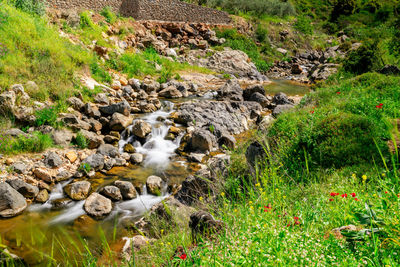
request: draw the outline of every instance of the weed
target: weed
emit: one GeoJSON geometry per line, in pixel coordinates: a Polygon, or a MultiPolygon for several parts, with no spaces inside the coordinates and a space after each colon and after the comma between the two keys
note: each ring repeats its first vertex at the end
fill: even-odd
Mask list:
{"type": "Polygon", "coordinates": [[[115,23],[117,19],[117,17],[114,12],[113,12],[111,7],[107,7],[103,9],[100,14],[105,17],[107,22],[111,24],[115,23]]]}
{"type": "Polygon", "coordinates": [[[88,142],[84,135],[80,132],[78,132],[74,141],[75,145],[77,145],[79,148],[84,149],[88,147],[88,142]]]}

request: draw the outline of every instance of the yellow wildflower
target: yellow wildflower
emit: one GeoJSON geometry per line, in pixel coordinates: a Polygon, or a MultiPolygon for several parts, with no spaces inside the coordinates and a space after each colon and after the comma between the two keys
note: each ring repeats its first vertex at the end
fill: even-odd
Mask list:
{"type": "Polygon", "coordinates": [[[200,196],[199,199],[199,201],[203,201],[203,197],[200,196]]]}
{"type": "Polygon", "coordinates": [[[164,233],[164,229],[161,229],[160,232],[162,235],[164,233]]]}
{"type": "Polygon", "coordinates": [[[222,191],[220,195],[223,197],[225,196],[225,193],[223,192],[222,191]]]}
{"type": "Polygon", "coordinates": [[[234,212],[237,213],[239,211],[236,209],[234,209],[234,212]]]}
{"type": "Polygon", "coordinates": [[[367,180],[367,176],[365,175],[362,176],[363,181],[366,181],[367,180]]]}
{"type": "Polygon", "coordinates": [[[257,187],[260,187],[260,183],[258,183],[254,185],[257,187]]]}
{"type": "Polygon", "coordinates": [[[283,199],[286,199],[286,196],[283,196],[283,199]]]}
{"type": "Polygon", "coordinates": [[[249,204],[252,205],[254,203],[251,201],[249,201],[249,204]]]}
{"type": "Polygon", "coordinates": [[[353,173],[352,176],[354,178],[356,178],[356,174],[353,173]]]}

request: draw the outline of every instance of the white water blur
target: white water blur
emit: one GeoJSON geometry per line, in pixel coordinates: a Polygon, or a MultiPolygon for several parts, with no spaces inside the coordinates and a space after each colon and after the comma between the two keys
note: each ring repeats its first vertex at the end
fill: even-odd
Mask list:
{"type": "Polygon", "coordinates": [[[49,222],[50,225],[59,224],[63,224],[68,223],[73,221],[77,218],[85,214],[87,214],[86,213],[83,208],[85,201],[86,200],[81,200],[83,201],[74,202],[70,203],[66,209],[64,209],[62,213],[54,218],[49,222]]]}
{"type": "MultiPolygon", "coordinates": [[[[135,137],[133,135],[128,137],[124,136],[126,132],[122,133],[123,138],[119,141],[120,152],[123,152],[123,147],[128,143],[132,143],[138,153],[145,155],[144,166],[147,167],[151,167],[160,170],[168,167],[171,158],[176,150],[179,146],[182,136],[180,136],[173,141],[169,140],[165,140],[169,130],[171,121],[167,119],[173,111],[174,104],[166,100],[162,109],[142,117],[140,119],[145,121],[152,126],[152,131],[143,146],[139,141],[135,141],[135,137]],[[164,121],[160,121],[159,118],[163,118],[164,121]]],[[[129,131],[132,129],[130,125],[129,131]]]]}
{"type": "Polygon", "coordinates": [[[56,184],[56,186],[54,187],[50,193],[49,198],[44,204],[34,204],[29,207],[29,211],[37,212],[39,211],[43,211],[51,209],[52,205],[52,202],[55,200],[60,199],[64,197],[63,188],[72,181],[72,179],[61,183],[56,184]]]}

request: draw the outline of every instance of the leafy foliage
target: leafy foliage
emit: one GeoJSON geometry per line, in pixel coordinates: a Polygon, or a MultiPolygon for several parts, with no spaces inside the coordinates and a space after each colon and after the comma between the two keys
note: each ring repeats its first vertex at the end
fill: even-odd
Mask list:
{"type": "Polygon", "coordinates": [[[45,1],[29,0],[12,0],[11,3],[17,8],[25,12],[42,16],[45,14],[46,10],[46,6],[45,1]]]}
{"type": "Polygon", "coordinates": [[[107,22],[111,24],[112,24],[117,20],[117,16],[116,15],[112,10],[110,7],[107,7],[103,9],[100,14],[105,17],[107,22]]]}
{"type": "Polygon", "coordinates": [[[78,132],[74,140],[74,142],[79,148],[84,149],[88,147],[88,142],[85,136],[80,132],[78,132]]]}
{"type": "Polygon", "coordinates": [[[13,154],[24,153],[28,152],[33,153],[42,152],[54,145],[51,137],[47,134],[43,134],[39,132],[35,132],[27,136],[21,135],[17,138],[14,139],[3,134],[0,134],[0,153],[9,154],[13,154]]]}
{"type": "Polygon", "coordinates": [[[305,34],[311,35],[312,33],[313,35],[313,27],[311,23],[311,19],[309,17],[305,16],[298,16],[298,17],[294,26],[296,29],[305,34]]]}
{"type": "Polygon", "coordinates": [[[351,51],[345,60],[343,65],[345,70],[355,74],[360,74],[368,72],[377,70],[381,65],[382,60],[378,46],[378,43],[375,41],[370,41],[365,43],[355,51],[351,51]]]}

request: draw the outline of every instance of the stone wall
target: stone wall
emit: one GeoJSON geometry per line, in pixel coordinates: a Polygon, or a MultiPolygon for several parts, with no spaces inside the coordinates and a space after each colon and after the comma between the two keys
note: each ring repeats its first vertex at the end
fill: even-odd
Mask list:
{"type": "Polygon", "coordinates": [[[229,24],[231,21],[229,15],[225,12],[190,4],[177,0],[47,0],[49,7],[62,10],[77,9],[85,9],[99,11],[105,7],[111,7],[114,11],[119,13],[124,16],[130,16],[138,20],[152,20],[174,22],[190,22],[199,23],[222,24],[229,24]]]}

